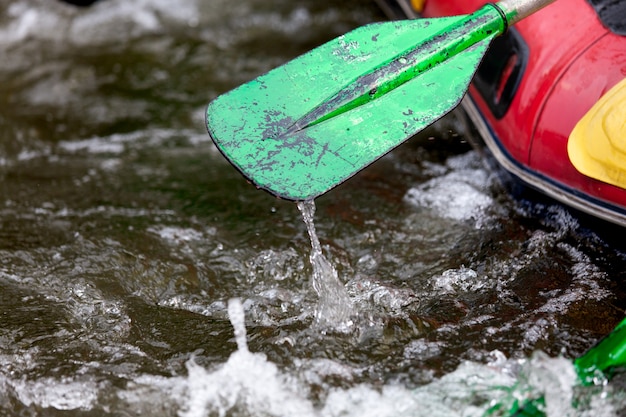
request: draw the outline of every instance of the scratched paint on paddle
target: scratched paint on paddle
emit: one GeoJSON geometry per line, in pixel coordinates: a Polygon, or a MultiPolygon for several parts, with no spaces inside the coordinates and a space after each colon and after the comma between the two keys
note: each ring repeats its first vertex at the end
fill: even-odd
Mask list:
{"type": "Polygon", "coordinates": [[[214,100],[207,108],[207,126],[213,140],[224,155],[242,174],[258,187],[282,198],[293,200],[311,200],[344,181],[447,113],[459,103],[491,39],[503,30],[502,17],[490,6],[472,15],[436,19],[373,24],[360,28],[323,45],[214,100]]]}

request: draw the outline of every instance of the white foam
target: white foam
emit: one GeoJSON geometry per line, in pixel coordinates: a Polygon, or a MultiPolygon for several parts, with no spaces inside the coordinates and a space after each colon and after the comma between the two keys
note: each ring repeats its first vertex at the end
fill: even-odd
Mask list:
{"type": "Polygon", "coordinates": [[[6,12],[7,23],[0,27],[0,44],[12,45],[33,39],[43,42],[57,42],[61,45],[69,43],[79,47],[106,45],[117,43],[122,44],[147,35],[161,35],[165,28],[197,26],[202,17],[196,0],[179,1],[174,7],[170,0],[110,0],[98,2],[88,8],[76,8],[57,1],[12,1],[6,12]]]}
{"type": "Polygon", "coordinates": [[[280,372],[276,366],[267,360],[264,355],[252,353],[247,349],[244,310],[240,299],[231,299],[228,304],[229,317],[234,328],[238,350],[231,355],[225,364],[213,371],[209,371],[199,365],[192,359],[187,362],[188,377],[184,408],[180,415],[186,417],[204,417],[208,414],[212,415],[216,413],[221,416],[238,409],[242,409],[253,415],[284,416],[315,416],[313,406],[303,395],[306,390],[280,372]]]}
{"type": "Polygon", "coordinates": [[[469,291],[474,292],[484,288],[489,283],[484,279],[478,279],[478,274],[474,270],[464,267],[457,269],[450,269],[445,271],[440,275],[433,277],[433,287],[438,291],[446,293],[454,293],[458,290],[465,292],[469,291]]]}
{"type": "Polygon", "coordinates": [[[124,143],[120,141],[113,141],[98,137],[89,139],[74,141],[62,141],[58,144],[59,148],[72,153],[82,151],[86,151],[93,154],[104,153],[121,154],[125,149],[124,143]]]}
{"type": "Polygon", "coordinates": [[[254,415],[283,416],[314,416],[313,405],[302,396],[303,391],[282,375],[276,366],[265,359],[264,355],[251,353],[247,351],[238,351],[233,353],[226,363],[215,371],[209,371],[198,365],[192,360],[187,363],[188,375],[188,388],[180,415],[184,417],[204,417],[208,415],[218,415],[223,416],[236,410],[245,410],[246,414],[254,415]]]}
{"type": "Polygon", "coordinates": [[[63,37],[67,23],[67,17],[62,14],[58,13],[59,9],[55,8],[39,7],[31,2],[21,1],[13,1],[7,9],[6,14],[9,19],[9,24],[5,27],[0,27],[0,43],[7,44],[14,44],[22,42],[28,38],[36,38],[59,39],[63,37]]]}
{"type": "Polygon", "coordinates": [[[199,241],[203,239],[203,234],[195,229],[188,228],[184,228],[169,226],[158,226],[154,227],[151,227],[147,229],[149,232],[157,234],[162,239],[171,243],[181,243],[188,242],[199,241]]]}
{"type": "Polygon", "coordinates": [[[483,416],[490,401],[505,396],[494,387],[511,385],[512,381],[508,376],[496,369],[470,362],[465,362],[457,370],[430,384],[414,389],[409,389],[400,385],[388,384],[379,389],[363,384],[347,390],[338,389],[331,392],[321,413],[325,417],[353,416],[364,417],[422,417],[483,416]]]}
{"type": "Polygon", "coordinates": [[[284,250],[276,250],[270,249],[261,251],[251,259],[246,262],[248,270],[248,275],[251,280],[255,280],[258,277],[262,277],[267,280],[278,281],[282,281],[291,278],[297,279],[302,276],[302,272],[304,269],[304,263],[301,256],[292,248],[288,248],[284,250]]]}
{"type": "MultiPolygon", "coordinates": [[[[229,301],[229,312],[239,348],[224,365],[213,371],[208,371],[191,360],[186,364],[189,372],[184,408],[180,415],[184,417],[224,416],[233,414],[274,416],[359,417],[425,417],[482,416],[493,406],[500,404],[503,410],[510,409],[519,399],[544,397],[548,417],[564,417],[578,415],[573,405],[573,393],[577,378],[571,361],[561,358],[551,358],[540,352],[523,361],[508,361],[501,352],[494,352],[494,361],[485,365],[473,362],[464,362],[455,370],[429,384],[413,389],[394,383],[388,383],[378,388],[365,384],[357,384],[350,388],[330,388],[327,396],[318,408],[308,396],[308,390],[297,380],[280,371],[262,355],[250,353],[245,342],[244,310],[237,299],[229,301]],[[520,371],[519,377],[513,369],[520,371]]],[[[320,385],[326,375],[339,375],[345,381],[350,381],[357,371],[330,360],[297,362],[298,367],[309,367],[303,374],[308,383],[320,385]]],[[[415,343],[407,351],[408,356],[439,353],[439,344],[415,343]]],[[[606,396],[596,397],[591,403],[598,414],[604,415],[613,408],[606,396]]]]}
{"type": "Polygon", "coordinates": [[[440,354],[444,345],[442,342],[432,342],[428,341],[423,338],[419,338],[408,343],[404,350],[404,357],[408,359],[414,358],[418,358],[423,360],[430,358],[435,357],[440,354]]]}
{"type": "Polygon", "coordinates": [[[88,410],[92,409],[98,398],[98,393],[100,388],[96,382],[92,380],[84,378],[73,379],[67,378],[58,379],[54,378],[43,378],[33,381],[25,379],[13,380],[8,379],[0,375],[0,387],[4,386],[5,389],[11,388],[19,400],[27,407],[34,405],[43,408],[54,408],[58,410],[88,410]]]}
{"type": "MultiPolygon", "coordinates": [[[[119,133],[108,136],[98,136],[80,140],[64,141],[60,141],[57,145],[58,149],[70,153],[107,154],[105,153],[119,154],[132,147],[160,146],[169,141],[174,140],[180,141],[182,139],[186,140],[190,146],[196,146],[203,143],[209,143],[212,141],[205,135],[201,135],[196,131],[191,130],[169,129],[150,129],[126,133],[119,133]]],[[[27,154],[23,159],[30,159],[27,154]]],[[[41,156],[37,154],[32,157],[41,156]]]]}
{"type": "MultiPolygon", "coordinates": [[[[392,383],[376,388],[368,384],[358,384],[349,389],[338,388],[330,389],[327,397],[319,409],[307,395],[308,391],[295,380],[282,373],[262,355],[243,350],[233,353],[224,365],[213,371],[208,371],[190,360],[187,365],[189,373],[183,411],[179,414],[184,417],[203,417],[207,415],[229,415],[233,414],[274,416],[359,417],[421,417],[482,416],[492,400],[505,399],[507,392],[500,388],[513,385],[514,381],[509,375],[497,368],[470,362],[463,363],[457,370],[430,384],[414,389],[392,383]]],[[[344,380],[353,370],[330,361],[320,363],[313,361],[311,370],[305,373],[308,380],[320,383],[324,375],[341,375],[344,380]],[[317,378],[310,376],[319,372],[324,374],[317,378]]]]}
{"type": "Polygon", "coordinates": [[[476,220],[479,227],[479,220],[485,217],[484,211],[491,206],[494,202],[487,189],[491,183],[488,173],[483,168],[475,167],[477,155],[472,151],[464,155],[450,158],[446,165],[448,173],[434,178],[408,190],[404,198],[409,204],[430,209],[437,212],[438,216],[458,221],[476,220]]]}
{"type": "Polygon", "coordinates": [[[531,360],[527,372],[527,382],[529,391],[534,391],[543,395],[545,399],[546,413],[549,416],[560,416],[565,417],[578,415],[572,404],[573,398],[573,390],[577,380],[577,376],[571,361],[564,358],[551,358],[541,352],[537,352],[531,360]]]}
{"type": "Polygon", "coordinates": [[[411,288],[398,288],[379,281],[362,276],[358,276],[347,284],[347,286],[355,300],[362,308],[367,308],[367,306],[373,304],[378,307],[382,307],[389,314],[397,314],[403,316],[405,315],[404,309],[412,304],[420,302],[417,295],[411,288]]]}
{"type": "Polygon", "coordinates": [[[71,41],[80,45],[114,41],[118,39],[126,41],[147,34],[158,33],[162,28],[164,19],[185,25],[191,20],[197,16],[198,12],[196,2],[191,0],[177,3],[174,8],[169,0],[136,0],[131,2],[120,0],[110,0],[98,3],[88,11],[77,15],[73,21],[70,30],[71,41]]]}

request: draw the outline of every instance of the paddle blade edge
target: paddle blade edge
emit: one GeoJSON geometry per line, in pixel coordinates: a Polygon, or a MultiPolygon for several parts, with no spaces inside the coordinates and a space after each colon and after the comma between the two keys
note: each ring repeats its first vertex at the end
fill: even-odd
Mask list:
{"type": "Polygon", "coordinates": [[[492,38],[485,39],[463,53],[450,59],[381,97],[337,117],[286,135],[293,123],[362,74],[413,47],[420,36],[426,38],[455,22],[455,18],[380,23],[365,26],[327,43],[217,98],[207,106],[206,121],[209,134],[220,151],[250,182],[280,198],[299,201],[312,199],[332,189],[453,109],[461,100],[492,38]]]}

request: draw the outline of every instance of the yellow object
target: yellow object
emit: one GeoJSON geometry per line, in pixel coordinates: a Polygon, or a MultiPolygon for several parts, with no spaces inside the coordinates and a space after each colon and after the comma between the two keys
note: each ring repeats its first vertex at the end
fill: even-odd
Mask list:
{"type": "Polygon", "coordinates": [[[593,178],[626,189],[626,78],[609,90],[609,91],[584,115],[571,132],[568,142],[568,153],[570,160],[576,169],[583,174],[593,178]]]}
{"type": "Polygon", "coordinates": [[[411,0],[411,5],[414,10],[415,11],[419,13],[423,11],[426,0],[411,0]]]}

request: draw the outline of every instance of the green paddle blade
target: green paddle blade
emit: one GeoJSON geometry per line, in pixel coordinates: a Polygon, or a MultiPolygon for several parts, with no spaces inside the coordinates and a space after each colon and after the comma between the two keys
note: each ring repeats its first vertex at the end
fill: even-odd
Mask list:
{"type": "Polygon", "coordinates": [[[506,24],[500,10],[492,5],[488,5],[471,15],[432,19],[379,23],[362,27],[333,40],[217,98],[208,105],[206,119],[208,131],[218,148],[235,167],[255,185],[279,197],[291,200],[307,200],[315,198],[344,181],[447,113],[459,103],[466,91],[475,71],[493,38],[503,32],[506,24]]]}
{"type": "Polygon", "coordinates": [[[585,385],[591,385],[603,374],[609,374],[616,368],[626,366],[626,319],[623,319],[609,335],[604,338],[595,346],[588,351],[582,356],[575,360],[574,364],[581,382],[585,385]]]}

